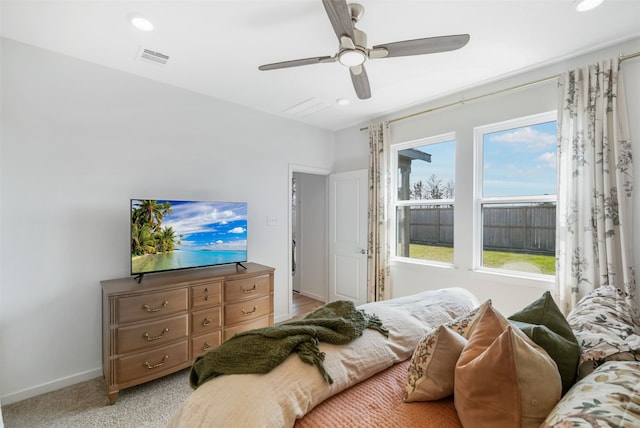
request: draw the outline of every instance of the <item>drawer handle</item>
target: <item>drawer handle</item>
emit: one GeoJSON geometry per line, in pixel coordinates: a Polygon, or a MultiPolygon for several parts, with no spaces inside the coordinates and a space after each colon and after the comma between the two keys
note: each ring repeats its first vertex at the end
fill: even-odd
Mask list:
{"type": "Polygon", "coordinates": [[[243,315],[247,316],[248,315],[255,313],[258,308],[257,306],[254,306],[252,310],[250,311],[246,311],[243,309],[241,310],[243,315]]]}
{"type": "Polygon", "coordinates": [[[205,293],[208,293],[209,291],[208,287],[207,286],[204,290],[205,293]]]}
{"type": "Polygon", "coordinates": [[[209,296],[207,293],[204,297],[204,300],[207,301],[209,300],[209,296]]]}
{"type": "Polygon", "coordinates": [[[157,312],[161,310],[166,307],[169,303],[168,301],[164,301],[160,307],[152,308],[148,305],[146,304],[142,305],[142,309],[148,312],[157,312]]]}
{"type": "Polygon", "coordinates": [[[158,363],[154,364],[153,364],[147,360],[147,361],[144,362],[144,364],[148,369],[152,369],[157,368],[161,366],[166,362],[169,357],[170,356],[166,355],[162,358],[162,361],[158,363]]]}
{"type": "Polygon", "coordinates": [[[151,335],[147,332],[146,331],[143,335],[143,337],[145,337],[147,341],[154,341],[162,338],[165,334],[165,333],[169,332],[169,328],[164,328],[164,329],[160,335],[156,336],[149,336],[151,335]]]}
{"type": "Polygon", "coordinates": [[[205,351],[209,349],[212,345],[207,342],[205,342],[202,348],[203,351],[205,351]]]}
{"type": "Polygon", "coordinates": [[[204,326],[207,326],[211,324],[212,323],[212,319],[208,318],[206,318],[202,321],[202,325],[204,326]]]}
{"type": "Polygon", "coordinates": [[[254,284],[252,288],[246,288],[243,286],[241,286],[241,290],[246,294],[251,293],[256,291],[256,284],[254,284]]]}

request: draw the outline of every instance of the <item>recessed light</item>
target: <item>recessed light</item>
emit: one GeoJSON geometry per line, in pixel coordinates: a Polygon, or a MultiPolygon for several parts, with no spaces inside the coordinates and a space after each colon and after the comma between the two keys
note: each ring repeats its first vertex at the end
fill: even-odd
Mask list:
{"type": "Polygon", "coordinates": [[[147,19],[144,17],[140,15],[130,15],[130,21],[138,30],[145,31],[151,31],[154,29],[154,25],[147,19]]]}
{"type": "Polygon", "coordinates": [[[595,8],[602,4],[604,0],[579,0],[575,2],[576,6],[575,6],[577,11],[581,12],[590,10],[595,8]]]}
{"type": "Polygon", "coordinates": [[[336,101],[337,104],[341,106],[345,106],[350,104],[350,101],[348,99],[344,98],[338,98],[336,101]]]}

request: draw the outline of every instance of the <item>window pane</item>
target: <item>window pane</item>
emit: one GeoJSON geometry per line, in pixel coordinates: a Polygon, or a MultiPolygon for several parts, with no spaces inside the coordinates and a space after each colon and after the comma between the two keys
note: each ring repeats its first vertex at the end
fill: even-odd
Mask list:
{"type": "Polygon", "coordinates": [[[483,237],[482,266],[486,267],[551,275],[555,274],[555,229],[556,203],[502,204],[483,204],[482,209],[483,237]]]}
{"type": "Polygon", "coordinates": [[[543,123],[484,134],[483,139],[483,197],[509,196],[556,195],[556,121],[543,123]]]}
{"type": "Polygon", "coordinates": [[[453,205],[412,205],[398,207],[396,212],[397,226],[396,232],[397,240],[397,256],[407,257],[425,260],[453,263],[453,205]]]}
{"type": "Polygon", "coordinates": [[[411,200],[453,199],[454,195],[455,163],[455,141],[443,142],[415,147],[398,151],[397,163],[398,167],[398,200],[404,201],[411,200]]]}

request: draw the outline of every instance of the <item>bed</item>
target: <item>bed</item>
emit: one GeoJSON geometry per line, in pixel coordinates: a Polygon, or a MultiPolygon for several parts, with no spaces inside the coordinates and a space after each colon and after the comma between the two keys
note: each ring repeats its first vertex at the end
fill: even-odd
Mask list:
{"type": "Polygon", "coordinates": [[[373,329],[365,329],[361,336],[344,345],[320,344],[320,349],[326,353],[325,370],[334,380],[330,384],[316,369],[293,354],[267,374],[222,375],[205,382],[183,403],[170,422],[169,427],[290,427],[303,428],[416,426],[445,428],[454,427],[493,428],[499,427],[556,428],[571,426],[640,426],[640,307],[631,295],[612,286],[601,286],[581,299],[566,318],[548,291],[519,311],[506,318],[488,300],[481,303],[467,291],[457,288],[444,289],[360,306],[366,313],[375,314],[388,330],[388,337],[373,329]]]}
{"type": "Polygon", "coordinates": [[[366,426],[384,426],[391,414],[406,421],[421,420],[421,426],[460,427],[452,399],[447,398],[426,403],[406,403],[402,401],[407,374],[407,366],[417,344],[427,331],[455,319],[477,307],[479,302],[471,293],[461,288],[450,288],[423,292],[415,295],[362,305],[357,308],[376,315],[388,330],[388,336],[367,328],[360,337],[345,345],[319,344],[320,350],[325,353],[324,368],[334,381],[330,384],[311,366],[302,362],[295,354],[290,355],[285,361],[266,374],[239,374],[219,376],[202,384],[180,407],[168,424],[171,428],[212,426],[223,427],[309,427],[357,425],[366,426]],[[358,424],[349,423],[350,418],[356,418],[358,424]],[[382,397],[382,401],[376,401],[375,397],[382,397]]]}

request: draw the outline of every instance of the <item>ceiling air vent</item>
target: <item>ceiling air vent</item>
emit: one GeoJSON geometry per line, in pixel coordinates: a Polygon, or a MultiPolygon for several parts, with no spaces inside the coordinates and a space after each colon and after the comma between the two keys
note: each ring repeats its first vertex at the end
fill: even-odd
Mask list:
{"type": "Polygon", "coordinates": [[[326,109],[332,107],[322,101],[315,98],[309,98],[286,109],[284,113],[297,116],[304,116],[319,112],[326,109]]]}
{"type": "Polygon", "coordinates": [[[148,49],[141,47],[138,52],[137,58],[141,61],[145,62],[149,62],[163,65],[167,63],[170,57],[166,55],[159,52],[148,49]]]}

